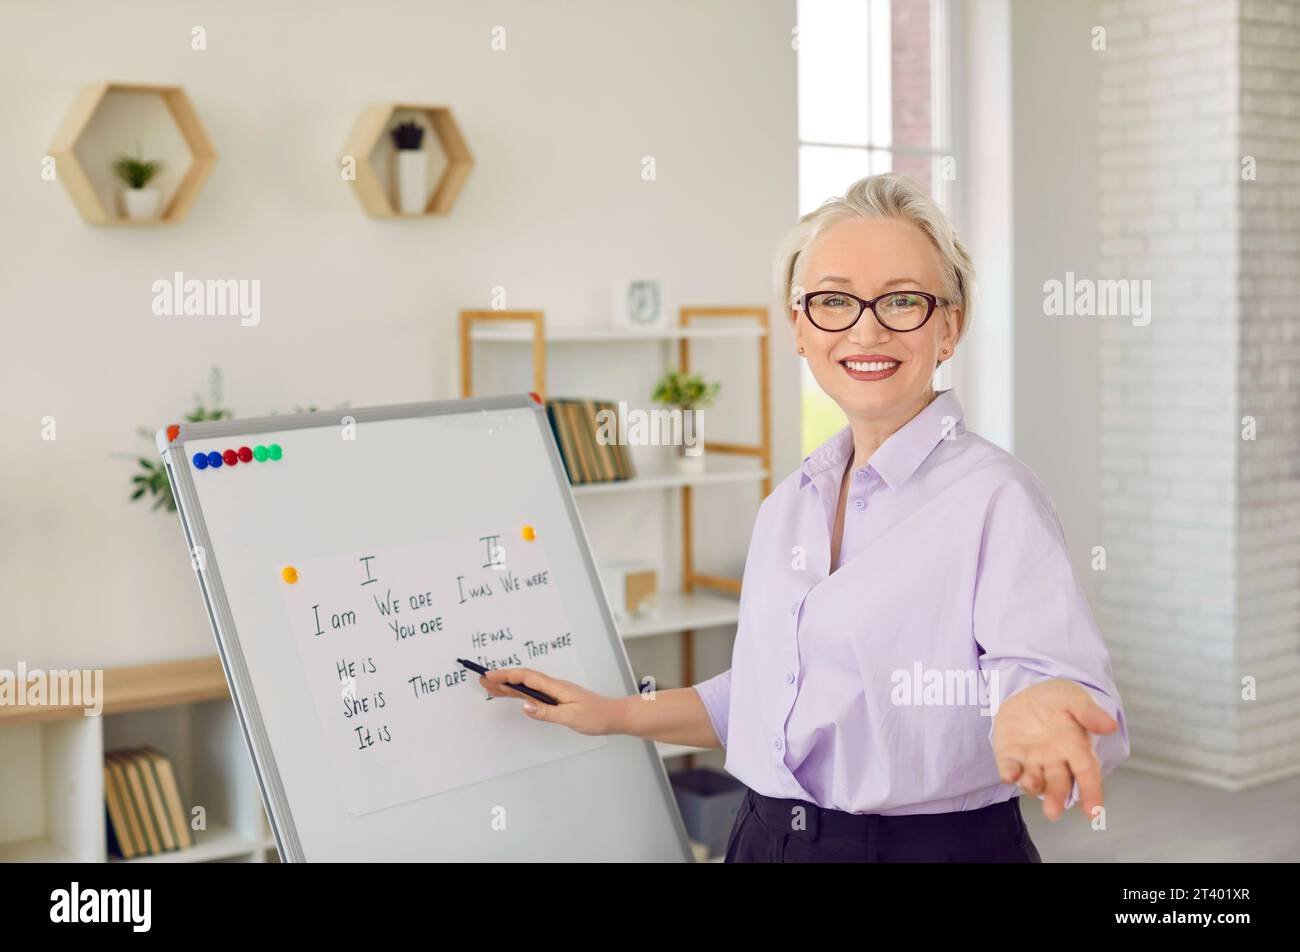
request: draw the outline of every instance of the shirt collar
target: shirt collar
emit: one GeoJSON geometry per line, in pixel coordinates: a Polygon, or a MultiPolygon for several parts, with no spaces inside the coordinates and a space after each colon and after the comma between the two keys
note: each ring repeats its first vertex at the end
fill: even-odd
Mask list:
{"type": "MultiPolygon", "coordinates": [[[[954,390],[943,390],[920,412],[884,441],[869,459],[867,469],[875,471],[891,489],[898,489],[911,477],[942,439],[947,435],[964,432],[964,415],[954,390]]],[[[855,451],[851,429],[847,424],[804,459],[801,468],[800,488],[808,484],[817,473],[833,468],[842,470],[855,451]]]]}

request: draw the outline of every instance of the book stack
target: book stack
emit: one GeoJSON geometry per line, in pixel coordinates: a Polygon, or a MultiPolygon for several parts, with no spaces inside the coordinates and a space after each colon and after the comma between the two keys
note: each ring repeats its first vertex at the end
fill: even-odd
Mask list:
{"type": "Polygon", "coordinates": [[[612,402],[586,399],[554,398],[547,400],[546,409],[571,485],[631,479],[635,474],[627,447],[617,441],[617,425],[604,427],[616,438],[606,442],[597,437],[600,427],[597,414],[606,409],[617,419],[617,406],[612,402]]]}
{"type": "Polygon", "coordinates": [[[107,752],[104,759],[104,781],[110,850],[127,859],[187,848],[193,843],[175,774],[170,760],[151,746],[107,752]]]}

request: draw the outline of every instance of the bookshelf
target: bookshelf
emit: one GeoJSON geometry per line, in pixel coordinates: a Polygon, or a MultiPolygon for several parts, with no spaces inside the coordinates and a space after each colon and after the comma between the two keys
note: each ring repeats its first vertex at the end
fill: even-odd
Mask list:
{"type": "MultiPolygon", "coordinates": [[[[693,341],[730,341],[757,348],[759,378],[755,387],[759,424],[759,440],[752,444],[705,441],[705,466],[687,471],[668,459],[648,464],[638,459],[636,476],[631,480],[573,485],[574,498],[650,492],[673,492],[680,498],[682,574],[678,591],[660,591],[655,615],[619,624],[623,640],[679,635],[681,684],[695,684],[694,643],[697,630],[736,626],[740,580],[698,571],[695,564],[694,536],[698,497],[727,486],[758,484],[763,498],[771,492],[771,423],[768,309],[749,306],[682,307],[677,324],[649,330],[596,327],[549,327],[541,310],[465,310],[460,313],[460,361],[462,397],[474,396],[474,349],[489,355],[495,346],[531,348],[531,390],[545,400],[548,381],[548,356],[553,348],[575,345],[598,345],[624,349],[656,343],[675,351],[678,368],[690,373],[693,341]],[[703,319],[726,318],[721,322],[699,323],[703,319]]],[[[657,745],[663,759],[690,758],[700,750],[673,745],[657,745]]],[[[627,399],[627,394],[601,394],[611,400],[627,399]]]]}
{"type": "Polygon", "coordinates": [[[7,805],[0,820],[0,862],[275,862],[278,856],[250,758],[218,657],[210,657],[105,670],[102,714],[86,717],[81,708],[42,706],[0,706],[0,796],[7,805]],[[150,743],[171,758],[187,810],[202,806],[206,829],[191,830],[196,843],[188,849],[128,860],[108,855],[103,770],[104,751],[150,743]]]}

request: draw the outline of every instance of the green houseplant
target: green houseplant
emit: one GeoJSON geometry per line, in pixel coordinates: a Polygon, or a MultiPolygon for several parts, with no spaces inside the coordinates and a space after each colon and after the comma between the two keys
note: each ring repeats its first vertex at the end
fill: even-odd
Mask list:
{"type": "MultiPolygon", "coordinates": [[[[134,501],[147,497],[155,511],[164,508],[168,511],[175,512],[176,506],[165,468],[161,461],[155,458],[137,457],[137,464],[142,471],[131,478],[134,489],[130,498],[134,501]]],[[[222,376],[218,367],[212,367],[209,377],[209,396],[207,402],[198,393],[194,397],[194,408],[183,416],[183,421],[189,423],[207,422],[233,418],[233,412],[222,407],[222,376]]],[[[146,427],[140,427],[137,432],[152,441],[155,433],[146,427]]]]}
{"type": "Polygon", "coordinates": [[[121,153],[113,162],[113,172],[128,187],[122,194],[125,215],[132,220],[149,220],[157,217],[161,196],[159,189],[147,187],[165,170],[165,163],[159,159],[145,160],[138,154],[134,157],[121,153]]]}
{"type": "MultiPolygon", "coordinates": [[[[133,491],[130,497],[132,501],[143,499],[151,501],[153,510],[165,509],[171,512],[176,512],[176,506],[165,468],[161,461],[153,457],[133,457],[141,471],[132,476],[133,491]]],[[[210,369],[208,396],[206,400],[197,393],[194,397],[194,408],[181,418],[184,423],[195,423],[233,419],[235,415],[233,411],[223,406],[223,383],[221,371],[216,366],[210,369]]],[[[153,430],[141,426],[137,431],[152,443],[155,435],[153,430]]],[[[292,412],[297,413],[317,411],[315,406],[296,406],[292,412]]]]}
{"type": "Polygon", "coordinates": [[[720,391],[720,383],[707,383],[698,375],[688,375],[674,369],[666,372],[657,383],[651,395],[651,400],[682,410],[682,429],[683,439],[678,445],[678,457],[680,462],[696,467],[703,466],[703,440],[700,410],[713,404],[720,391]]]}

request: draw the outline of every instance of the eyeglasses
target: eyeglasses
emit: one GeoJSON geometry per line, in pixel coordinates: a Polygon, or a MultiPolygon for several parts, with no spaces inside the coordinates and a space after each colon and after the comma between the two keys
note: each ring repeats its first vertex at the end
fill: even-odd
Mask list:
{"type": "Polygon", "coordinates": [[[830,290],[807,293],[797,299],[809,321],[822,331],[835,332],[846,330],[856,324],[866,310],[870,308],[877,320],[886,329],[897,332],[910,332],[918,329],[926,323],[937,307],[952,303],[926,292],[914,291],[891,291],[867,301],[848,292],[830,290]]]}

